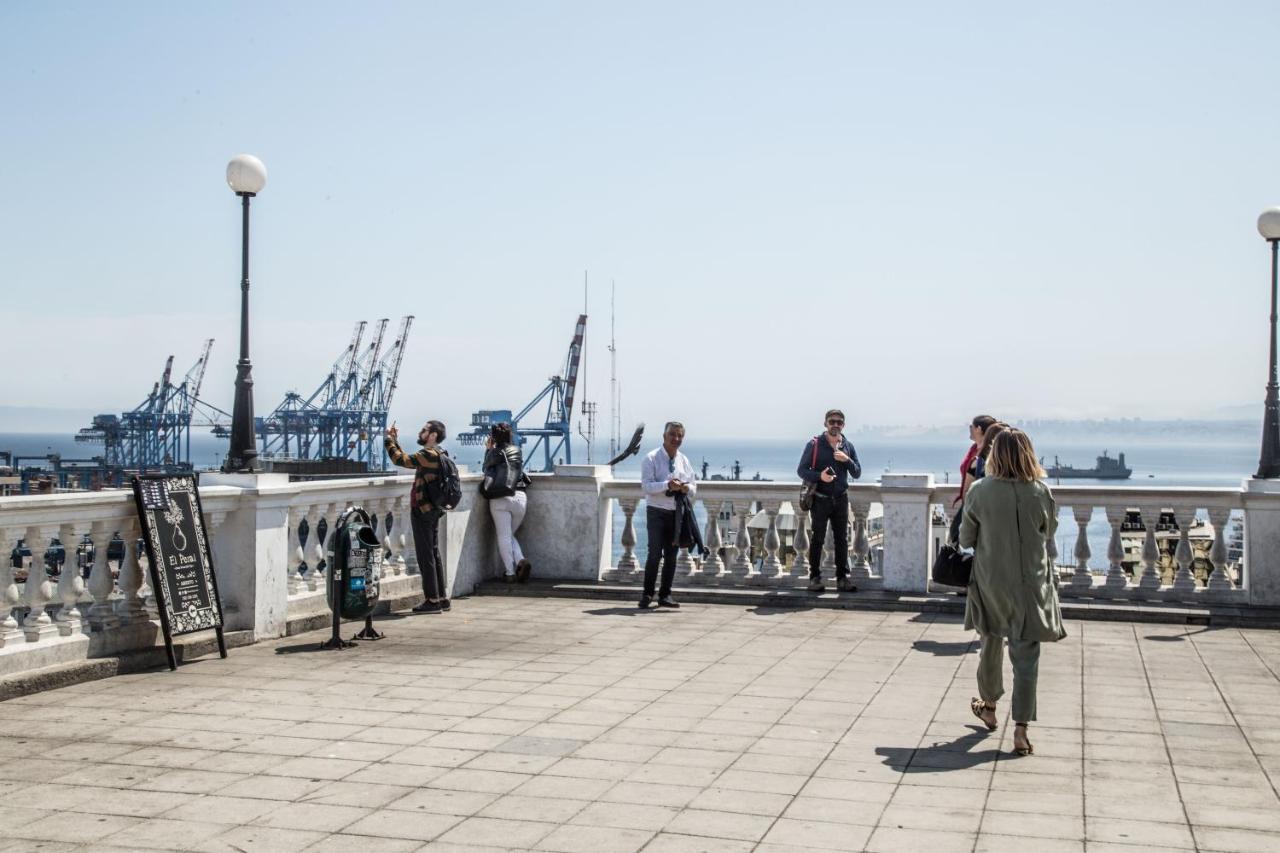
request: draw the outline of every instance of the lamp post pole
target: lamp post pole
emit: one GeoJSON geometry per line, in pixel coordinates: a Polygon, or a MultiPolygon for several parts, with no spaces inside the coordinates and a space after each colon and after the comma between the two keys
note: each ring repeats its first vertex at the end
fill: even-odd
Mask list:
{"type": "Polygon", "coordinates": [[[1266,211],[1258,218],[1258,230],[1271,245],[1271,300],[1269,350],[1269,381],[1266,387],[1265,409],[1259,468],[1254,479],[1267,479],[1280,478],[1280,385],[1277,374],[1277,266],[1280,259],[1280,208],[1273,208],[1266,211]]]}
{"type": "Polygon", "coordinates": [[[249,155],[240,155],[227,166],[227,182],[242,202],[242,263],[241,296],[240,349],[236,377],[229,452],[223,467],[223,473],[254,473],[257,454],[254,428],[252,367],[249,355],[249,243],[250,201],[265,184],[266,176],[265,167],[258,159],[249,155]]]}

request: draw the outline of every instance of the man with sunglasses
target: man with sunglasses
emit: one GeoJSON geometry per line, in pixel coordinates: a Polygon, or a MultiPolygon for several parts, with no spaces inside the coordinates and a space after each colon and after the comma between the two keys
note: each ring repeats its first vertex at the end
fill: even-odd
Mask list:
{"type": "Polygon", "coordinates": [[[832,408],[824,417],[824,432],[807,442],[796,471],[805,482],[816,486],[810,511],[812,531],[808,556],[810,572],[809,590],[818,593],[826,591],[821,579],[821,559],[828,523],[832,531],[838,590],[852,592],[857,590],[848,577],[848,527],[849,507],[847,493],[850,479],[857,480],[861,474],[861,467],[854,447],[843,435],[844,413],[832,408]]]}

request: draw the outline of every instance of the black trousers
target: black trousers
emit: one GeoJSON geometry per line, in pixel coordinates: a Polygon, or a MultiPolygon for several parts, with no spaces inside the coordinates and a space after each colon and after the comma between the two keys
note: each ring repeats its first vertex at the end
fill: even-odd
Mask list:
{"type": "Polygon", "coordinates": [[[434,509],[424,513],[416,507],[411,511],[410,519],[413,532],[418,565],[425,597],[431,601],[437,601],[447,598],[447,585],[444,566],[438,547],[439,522],[443,514],[442,510],[434,509]]]}
{"type": "Polygon", "coordinates": [[[848,529],[849,507],[847,495],[843,493],[831,498],[815,494],[810,513],[812,533],[808,555],[811,579],[817,579],[821,577],[822,550],[825,542],[826,528],[829,523],[833,535],[834,557],[837,578],[842,578],[848,575],[848,529]]]}
{"type": "Polygon", "coordinates": [[[670,595],[675,571],[678,547],[674,544],[676,516],[675,511],[648,506],[646,516],[648,544],[648,553],[645,566],[644,585],[644,595],[653,597],[658,575],[659,562],[662,562],[661,586],[658,593],[661,598],[670,595]]]}

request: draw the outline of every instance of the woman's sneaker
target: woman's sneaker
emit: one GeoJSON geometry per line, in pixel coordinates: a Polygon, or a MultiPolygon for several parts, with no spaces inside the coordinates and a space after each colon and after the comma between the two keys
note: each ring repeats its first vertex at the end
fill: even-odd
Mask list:
{"type": "Polygon", "coordinates": [[[531,573],[531,563],[526,559],[522,559],[517,563],[516,570],[516,578],[519,583],[524,583],[529,580],[531,573]]]}

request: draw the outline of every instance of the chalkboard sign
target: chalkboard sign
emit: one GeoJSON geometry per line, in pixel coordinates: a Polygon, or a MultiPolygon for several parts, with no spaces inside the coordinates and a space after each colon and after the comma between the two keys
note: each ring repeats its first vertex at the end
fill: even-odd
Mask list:
{"type": "Polygon", "coordinates": [[[132,483],[149,565],[150,581],[155,594],[170,667],[177,669],[172,636],[215,628],[221,657],[226,657],[221,606],[197,488],[197,474],[134,476],[132,483]]]}

